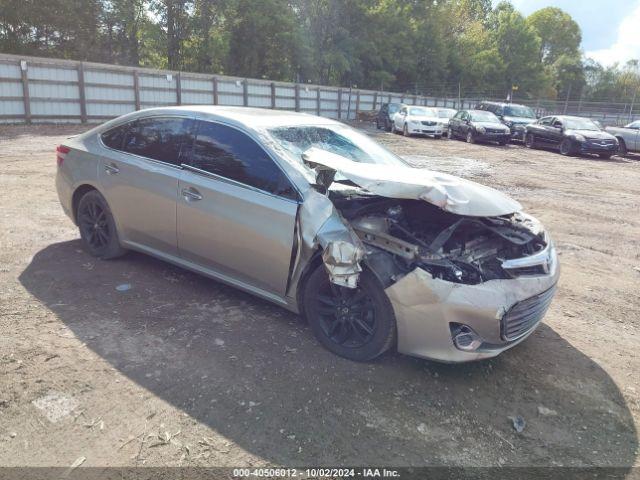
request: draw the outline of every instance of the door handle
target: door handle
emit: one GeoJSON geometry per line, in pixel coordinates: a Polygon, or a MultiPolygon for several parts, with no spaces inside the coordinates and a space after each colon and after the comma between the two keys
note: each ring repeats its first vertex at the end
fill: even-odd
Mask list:
{"type": "Polygon", "coordinates": [[[104,168],[106,173],[109,175],[113,175],[118,174],[120,170],[119,169],[114,163],[110,163],[112,164],[105,164],[104,168]]]}
{"type": "Polygon", "coordinates": [[[189,202],[192,201],[197,201],[202,200],[202,196],[199,191],[192,187],[188,187],[183,189],[182,189],[181,193],[184,199],[189,202]]]}

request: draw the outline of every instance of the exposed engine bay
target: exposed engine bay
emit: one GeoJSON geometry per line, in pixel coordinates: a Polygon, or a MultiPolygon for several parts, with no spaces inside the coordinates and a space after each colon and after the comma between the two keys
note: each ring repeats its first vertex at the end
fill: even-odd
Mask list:
{"type": "Polygon", "coordinates": [[[346,195],[342,192],[330,192],[330,199],[367,248],[365,260],[386,285],[393,283],[396,277],[419,267],[430,273],[433,277],[456,283],[477,284],[488,280],[513,278],[524,275],[539,275],[545,273],[542,265],[529,266],[521,268],[505,268],[505,261],[531,256],[545,249],[549,240],[540,226],[532,217],[519,213],[495,217],[469,217],[448,212],[421,200],[387,198],[373,195],[346,195]]]}

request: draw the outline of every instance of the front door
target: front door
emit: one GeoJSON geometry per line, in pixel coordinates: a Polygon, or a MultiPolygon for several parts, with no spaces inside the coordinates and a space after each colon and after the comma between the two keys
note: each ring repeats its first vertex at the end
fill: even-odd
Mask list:
{"type": "Polygon", "coordinates": [[[213,270],[233,283],[237,281],[280,296],[284,296],[291,263],[298,201],[297,193],[281,169],[259,144],[246,133],[228,125],[206,121],[197,121],[196,141],[178,186],[179,195],[177,213],[178,249],[183,259],[213,270]]]}

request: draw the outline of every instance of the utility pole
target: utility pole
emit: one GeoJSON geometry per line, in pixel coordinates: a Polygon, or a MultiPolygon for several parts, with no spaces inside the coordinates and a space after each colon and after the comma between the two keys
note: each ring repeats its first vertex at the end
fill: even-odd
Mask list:
{"type": "Polygon", "coordinates": [[[571,91],[572,85],[570,82],[569,85],[567,92],[567,95],[565,101],[564,107],[563,114],[566,114],[567,112],[569,99],[571,91]]]}

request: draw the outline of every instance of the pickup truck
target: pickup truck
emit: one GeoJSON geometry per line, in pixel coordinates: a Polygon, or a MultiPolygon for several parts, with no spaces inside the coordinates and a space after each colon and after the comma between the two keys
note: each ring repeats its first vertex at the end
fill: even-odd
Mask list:
{"type": "Polygon", "coordinates": [[[619,142],[619,151],[621,155],[625,155],[629,152],[640,152],[640,120],[637,120],[623,127],[606,127],[605,130],[616,137],[619,142]]]}

